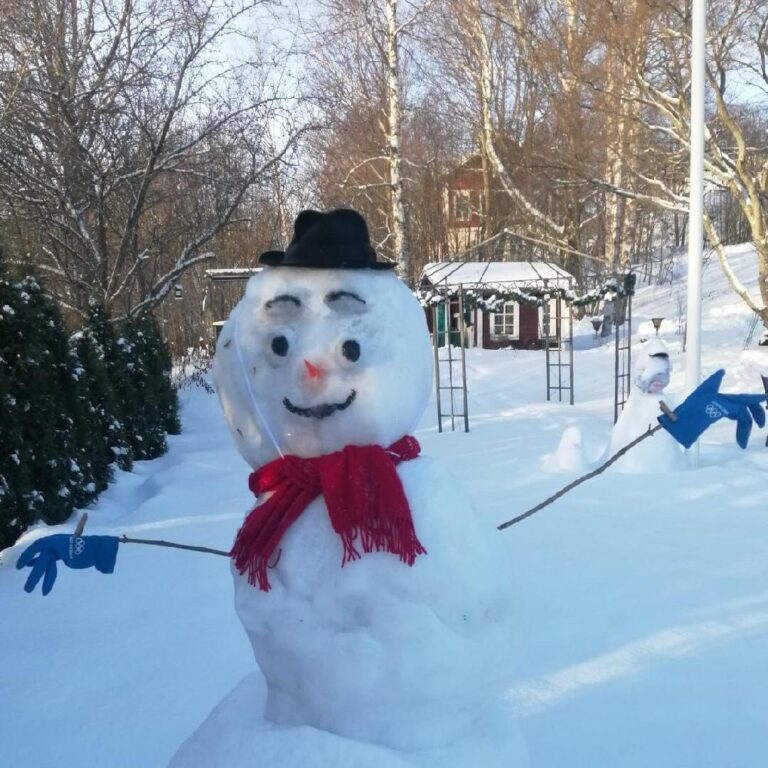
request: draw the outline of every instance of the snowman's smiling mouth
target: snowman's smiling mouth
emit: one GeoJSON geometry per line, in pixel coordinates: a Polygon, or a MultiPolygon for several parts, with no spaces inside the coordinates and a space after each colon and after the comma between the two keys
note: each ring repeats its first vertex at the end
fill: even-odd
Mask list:
{"type": "Polygon", "coordinates": [[[325,403],[314,406],[303,408],[295,405],[285,396],[283,403],[287,410],[292,413],[304,417],[322,419],[327,417],[338,411],[342,411],[349,407],[356,398],[356,390],[353,389],[345,400],[340,403],[325,403]]]}

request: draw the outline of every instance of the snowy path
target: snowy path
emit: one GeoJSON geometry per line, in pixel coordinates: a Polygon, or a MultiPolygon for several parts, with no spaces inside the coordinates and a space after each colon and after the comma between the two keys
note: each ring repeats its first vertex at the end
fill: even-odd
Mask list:
{"type": "MultiPolygon", "coordinates": [[[[768,723],[768,458],[763,431],[743,453],[733,443],[733,423],[719,425],[706,437],[700,469],[676,474],[602,475],[529,520],[503,533],[516,576],[511,584],[521,629],[508,650],[519,657],[518,675],[509,681],[508,700],[517,709],[533,767],[749,768],[766,762],[768,723]]],[[[137,546],[122,546],[114,576],[66,570],[48,598],[22,592],[23,576],[11,568],[21,547],[6,551],[0,574],[0,649],[0,764],[12,766],[96,766],[153,768],[165,764],[177,746],[240,679],[254,668],[250,648],[234,614],[228,564],[223,558],[137,546]]],[[[436,434],[430,409],[418,434],[425,452],[443,461],[458,476],[489,523],[505,521],[568,482],[571,475],[542,472],[543,457],[555,450],[564,427],[578,425],[590,455],[597,455],[607,441],[612,409],[612,350],[607,347],[577,353],[575,408],[543,403],[543,358],[537,353],[471,352],[470,361],[472,433],[436,434]]],[[[244,464],[233,449],[214,397],[196,393],[184,399],[184,434],[171,440],[170,454],[121,476],[91,511],[89,533],[125,533],[228,548],[249,501],[244,464]]],[[[744,317],[723,299],[705,317],[704,370],[727,367],[726,389],[756,390],[759,372],[768,373],[768,350],[741,352],[744,317]]],[[[670,390],[682,388],[680,344],[669,322],[669,337],[677,367],[670,390]]],[[[655,295],[637,303],[640,321],[670,297],[655,295]]]]}

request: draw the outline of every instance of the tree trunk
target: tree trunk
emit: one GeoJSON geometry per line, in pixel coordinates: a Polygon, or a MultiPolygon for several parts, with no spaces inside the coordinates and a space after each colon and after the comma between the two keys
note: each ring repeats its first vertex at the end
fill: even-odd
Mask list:
{"type": "Polygon", "coordinates": [[[479,210],[481,218],[481,224],[482,240],[489,238],[493,232],[492,209],[491,172],[489,161],[485,148],[484,142],[481,142],[482,181],[483,187],[479,210]]]}
{"type": "Polygon", "coordinates": [[[387,138],[391,189],[391,209],[394,249],[400,274],[406,281],[411,281],[411,262],[407,239],[405,209],[403,195],[401,138],[400,86],[398,67],[398,53],[397,0],[386,0],[385,9],[387,24],[387,79],[388,101],[388,134],[387,138]]]}

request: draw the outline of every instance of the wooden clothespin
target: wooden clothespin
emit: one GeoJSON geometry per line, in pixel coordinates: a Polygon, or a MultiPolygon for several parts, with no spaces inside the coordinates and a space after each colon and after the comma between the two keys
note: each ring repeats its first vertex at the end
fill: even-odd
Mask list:
{"type": "Polygon", "coordinates": [[[677,422],[678,418],[674,411],[670,409],[664,401],[660,401],[659,405],[661,410],[672,422],[677,422]]]}
{"type": "Polygon", "coordinates": [[[88,513],[85,511],[79,520],[74,533],[74,536],[79,537],[81,536],[87,522],[88,518],[88,513]]]}

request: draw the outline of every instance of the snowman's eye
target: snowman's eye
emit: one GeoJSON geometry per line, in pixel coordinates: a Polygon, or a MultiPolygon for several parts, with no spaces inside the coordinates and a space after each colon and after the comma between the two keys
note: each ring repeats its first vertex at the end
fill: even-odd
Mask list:
{"type": "Polygon", "coordinates": [[[360,347],[358,342],[354,340],[347,340],[342,345],[342,353],[346,359],[352,362],[356,362],[360,356],[360,347]]]}
{"type": "Polygon", "coordinates": [[[289,344],[287,339],[284,335],[280,335],[273,338],[271,342],[271,348],[274,353],[280,357],[284,357],[288,354],[289,344]]]}

